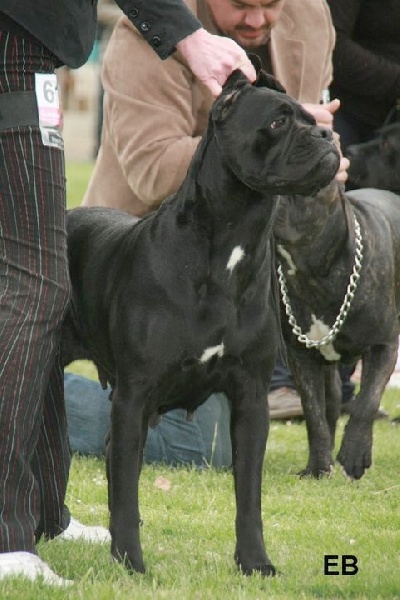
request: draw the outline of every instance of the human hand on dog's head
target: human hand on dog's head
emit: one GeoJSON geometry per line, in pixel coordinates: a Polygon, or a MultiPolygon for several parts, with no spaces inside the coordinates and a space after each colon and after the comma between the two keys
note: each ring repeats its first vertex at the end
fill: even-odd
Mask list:
{"type": "Polygon", "coordinates": [[[239,68],[249,82],[255,81],[255,73],[254,68],[245,51],[232,39],[218,35],[211,34],[202,27],[190,35],[178,42],[176,47],[185,59],[194,75],[207,87],[214,97],[218,97],[226,80],[233,71],[239,68]]]}

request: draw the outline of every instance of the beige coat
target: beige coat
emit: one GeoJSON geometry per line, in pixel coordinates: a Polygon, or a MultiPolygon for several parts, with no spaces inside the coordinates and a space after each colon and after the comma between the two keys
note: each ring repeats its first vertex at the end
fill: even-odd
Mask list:
{"type": "MultiPolygon", "coordinates": [[[[185,176],[192,156],[206,127],[207,118],[213,99],[207,89],[195,79],[178,53],[164,61],[160,59],[126,17],[122,17],[117,24],[104,57],[103,78],[105,93],[103,136],[100,150],[83,204],[95,206],[109,206],[122,209],[140,216],[155,208],[169,195],[177,190],[185,176]]],[[[274,75],[285,87],[290,94],[302,102],[319,103],[323,89],[327,88],[332,76],[331,57],[335,36],[328,8],[324,0],[286,0],[283,11],[271,37],[271,61],[274,75]]],[[[188,0],[187,4],[199,17],[206,29],[215,34],[215,30],[207,14],[205,0],[188,0]]]]}

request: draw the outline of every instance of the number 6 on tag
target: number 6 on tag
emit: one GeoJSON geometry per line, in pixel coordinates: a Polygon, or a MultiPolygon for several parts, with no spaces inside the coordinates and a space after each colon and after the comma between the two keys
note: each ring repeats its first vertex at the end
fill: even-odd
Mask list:
{"type": "Polygon", "coordinates": [[[35,73],[35,90],[38,107],[39,119],[39,124],[41,132],[43,145],[54,146],[63,149],[63,140],[59,130],[60,122],[60,112],[57,76],[53,73],[35,73]]]}

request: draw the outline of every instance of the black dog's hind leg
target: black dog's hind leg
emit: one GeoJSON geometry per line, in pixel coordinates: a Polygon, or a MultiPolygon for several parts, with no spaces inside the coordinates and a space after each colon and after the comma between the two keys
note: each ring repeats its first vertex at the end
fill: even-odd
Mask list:
{"type": "Polygon", "coordinates": [[[147,428],[144,416],[144,392],[136,386],[127,384],[123,387],[119,384],[113,395],[111,418],[111,438],[108,450],[108,463],[110,519],[110,530],[112,538],[111,553],[119,562],[123,562],[130,571],[145,572],[139,534],[140,520],[138,495],[139,477],[142,464],[143,450],[147,428]]]}
{"type": "Polygon", "coordinates": [[[258,571],[267,576],[275,575],[276,571],[269,559],[265,549],[261,513],[261,493],[262,471],[268,433],[267,390],[264,385],[247,379],[244,399],[232,401],[231,430],[233,465],[237,512],[236,517],[236,540],[235,561],[242,572],[246,575],[251,575],[254,571],[258,571]]]}
{"type": "Polygon", "coordinates": [[[397,341],[390,345],[382,346],[373,346],[362,358],[362,374],[359,392],[350,407],[350,418],[346,426],[341,446],[337,459],[342,466],[346,475],[353,479],[360,479],[371,465],[372,459],[373,425],[385,387],[395,367],[397,356],[397,341]]]}

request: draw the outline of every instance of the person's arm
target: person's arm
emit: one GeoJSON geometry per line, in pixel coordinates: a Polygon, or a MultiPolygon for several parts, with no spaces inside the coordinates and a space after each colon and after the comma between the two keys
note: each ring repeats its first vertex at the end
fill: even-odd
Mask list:
{"type": "Polygon", "coordinates": [[[141,34],[151,46],[161,59],[165,59],[178,49],[186,61],[194,75],[208,87],[214,96],[219,95],[223,84],[234,69],[240,68],[250,81],[254,81],[256,77],[255,70],[243,49],[231,39],[211,34],[204,29],[199,21],[182,0],[115,0],[120,7],[141,34]]]}
{"type": "Polygon", "coordinates": [[[392,98],[394,102],[400,95],[400,65],[385,59],[363,47],[352,39],[354,35],[355,26],[363,0],[327,0],[330,8],[337,38],[333,58],[335,84],[348,91],[358,95],[371,96],[380,99],[392,98]]]}
{"type": "MultiPolygon", "coordinates": [[[[137,197],[144,203],[155,209],[168,195],[177,191],[185,176],[192,157],[198,145],[202,131],[197,131],[196,107],[205,101],[205,92],[200,93],[198,84],[194,84],[190,71],[182,62],[174,58],[161,62],[126,19],[121,19],[117,24],[108,46],[103,63],[103,83],[105,91],[105,119],[104,124],[127,183],[137,197]],[[124,61],[127,54],[136,55],[136,61],[124,61]]],[[[209,95],[208,105],[204,110],[205,119],[213,100],[209,95]]]]}
{"type": "Polygon", "coordinates": [[[208,88],[215,97],[221,93],[223,84],[232,72],[239,68],[251,82],[255,82],[256,76],[255,69],[246,54],[232,39],[211,34],[204,29],[199,29],[189,36],[183,39],[177,44],[177,48],[186,61],[194,75],[208,88]]]}
{"type": "Polygon", "coordinates": [[[178,42],[201,28],[201,23],[189,9],[182,0],[114,0],[123,11],[140,33],[153,48],[160,58],[164,59],[171,55],[175,50],[178,42]]]}

